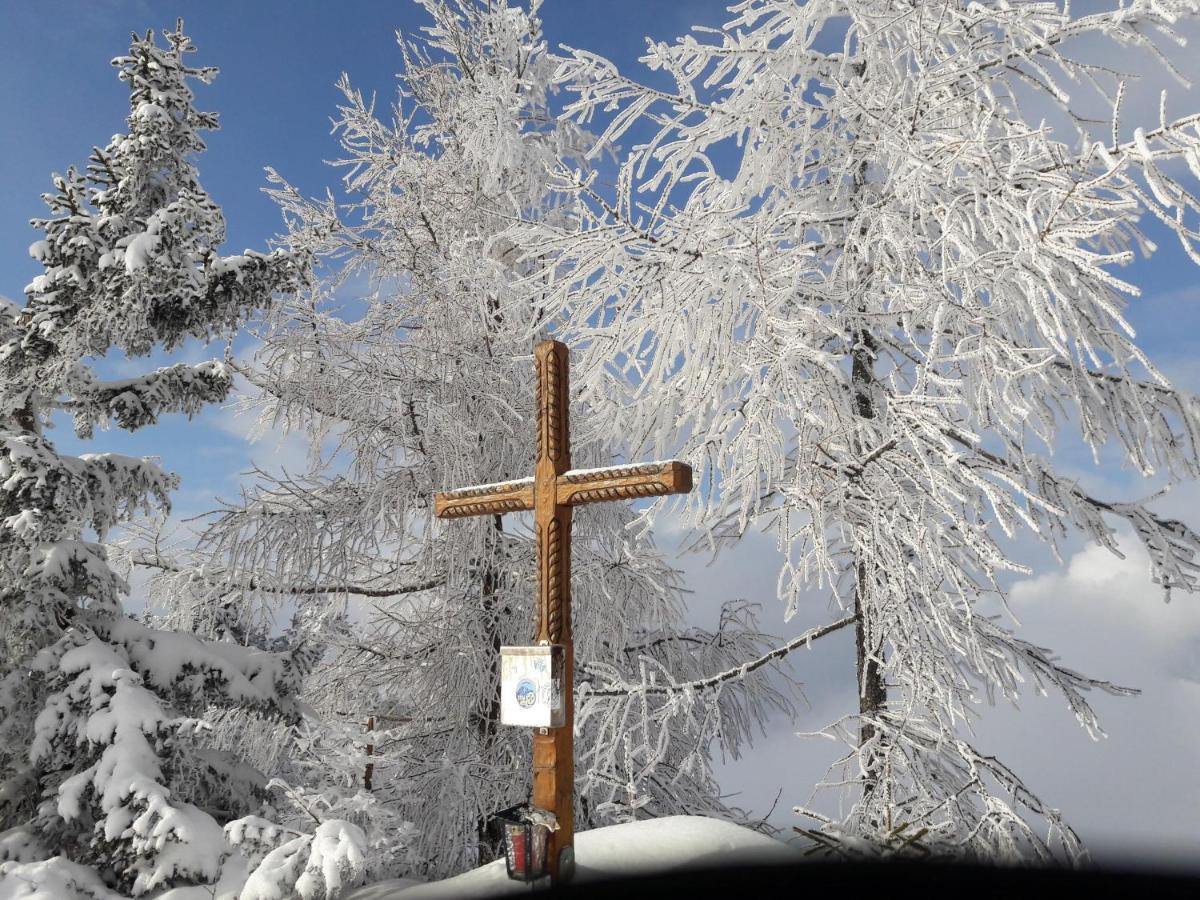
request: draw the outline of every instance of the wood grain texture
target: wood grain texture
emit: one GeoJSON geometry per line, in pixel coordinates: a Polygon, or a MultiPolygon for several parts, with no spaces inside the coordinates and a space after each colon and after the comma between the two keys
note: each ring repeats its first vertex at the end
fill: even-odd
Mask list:
{"type": "Polygon", "coordinates": [[[680,464],[674,461],[648,463],[626,464],[582,471],[567,471],[560,480],[567,483],[576,484],[588,483],[599,478],[617,478],[629,476],[640,476],[667,475],[672,468],[680,464]]]}
{"type": "Polygon", "coordinates": [[[535,372],[535,413],[537,422],[535,464],[547,456],[546,418],[544,414],[545,404],[545,361],[544,354],[540,353],[540,345],[534,352],[535,372]]]}

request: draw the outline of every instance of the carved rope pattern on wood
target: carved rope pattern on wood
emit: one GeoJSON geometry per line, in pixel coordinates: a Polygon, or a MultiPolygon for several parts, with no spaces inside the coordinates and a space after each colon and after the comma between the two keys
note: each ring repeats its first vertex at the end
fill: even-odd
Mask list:
{"type": "Polygon", "coordinates": [[[453,518],[523,510],[527,508],[523,501],[516,499],[494,499],[473,503],[457,505],[445,508],[441,514],[441,518],[453,518]]]}
{"type": "Polygon", "coordinates": [[[562,419],[562,408],[564,401],[561,389],[561,358],[555,347],[546,356],[546,399],[547,405],[545,418],[547,433],[547,449],[550,460],[557,462],[561,458],[563,450],[562,419]]]}
{"type": "Polygon", "coordinates": [[[561,527],[558,517],[551,520],[548,527],[546,564],[548,618],[547,627],[549,639],[552,643],[557,643],[561,640],[563,611],[562,582],[562,550],[561,527]]]}
{"type": "Polygon", "coordinates": [[[538,418],[537,441],[537,460],[543,459],[546,454],[546,437],[547,417],[545,413],[545,388],[544,359],[539,355],[535,354],[536,384],[536,392],[535,401],[538,418]]]}
{"type": "Polygon", "coordinates": [[[613,478],[643,475],[667,475],[671,470],[671,463],[650,463],[608,468],[598,471],[569,474],[562,476],[568,483],[587,483],[598,478],[613,478]]]}
{"type": "Polygon", "coordinates": [[[570,501],[573,505],[586,503],[638,498],[652,496],[662,495],[664,491],[663,486],[658,484],[633,484],[584,489],[574,492],[571,496],[570,501]]]}
{"type": "MultiPolygon", "coordinates": [[[[540,639],[544,631],[545,624],[544,617],[546,604],[539,598],[539,602],[535,604],[535,638],[540,639]]],[[[536,553],[535,558],[540,566],[544,557],[544,538],[543,529],[536,527],[536,553]]],[[[538,575],[540,581],[545,579],[545,568],[539,570],[538,575]]],[[[544,594],[545,588],[544,584],[538,584],[544,594]]]]}
{"type": "Polygon", "coordinates": [[[457,489],[441,492],[444,500],[454,500],[471,497],[486,497],[498,495],[506,495],[526,487],[530,487],[534,484],[532,477],[515,482],[487,485],[457,489]]]}

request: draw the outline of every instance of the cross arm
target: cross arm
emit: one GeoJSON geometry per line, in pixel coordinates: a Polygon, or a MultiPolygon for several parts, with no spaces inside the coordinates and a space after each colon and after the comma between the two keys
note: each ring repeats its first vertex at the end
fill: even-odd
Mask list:
{"type": "Polygon", "coordinates": [[[530,510],[534,509],[534,478],[526,478],[513,481],[462,488],[435,494],[435,515],[440,518],[459,518],[530,510]]]}
{"type": "Polygon", "coordinates": [[[556,499],[558,504],[575,506],[591,503],[625,499],[632,499],[688,492],[692,489],[692,470],[688,464],[675,460],[585,470],[573,470],[556,477],[556,499]]]}

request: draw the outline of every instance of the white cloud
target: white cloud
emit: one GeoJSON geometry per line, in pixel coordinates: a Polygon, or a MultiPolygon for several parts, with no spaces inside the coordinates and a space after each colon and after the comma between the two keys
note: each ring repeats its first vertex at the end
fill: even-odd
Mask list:
{"type": "MultiPolygon", "coordinates": [[[[1065,571],[1048,573],[1015,584],[1010,596],[1014,612],[1027,624],[1047,617],[1058,619],[1068,610],[1087,630],[1094,629],[1120,639],[1120,645],[1153,653],[1161,659],[1200,640],[1200,605],[1188,594],[1174,593],[1176,602],[1165,603],[1162,589],[1149,581],[1149,558],[1142,545],[1130,533],[1123,533],[1117,543],[1126,558],[1121,559],[1097,544],[1090,543],[1068,561],[1065,571]]],[[[1098,647],[1089,642],[1081,650],[1098,661],[1111,656],[1112,646],[1098,647]]]]}
{"type": "Polygon", "coordinates": [[[1193,762],[1200,757],[1200,720],[1193,712],[1200,708],[1200,605],[1194,595],[1180,594],[1170,605],[1163,602],[1161,589],[1149,582],[1146,553],[1127,536],[1119,542],[1127,559],[1120,560],[1093,543],[1072,556],[1063,570],[1018,582],[1011,594],[1015,613],[1023,619],[1022,637],[1054,647],[1065,665],[1142,690],[1136,698],[1095,697],[1094,702],[1109,737],[1094,743],[1076,726],[1059,697],[1023,699],[1020,712],[1005,708],[990,709],[978,729],[981,744],[1005,758],[1050,803],[1060,808],[1099,855],[1132,862],[1195,859],[1200,850],[1200,779],[1193,762]]]}

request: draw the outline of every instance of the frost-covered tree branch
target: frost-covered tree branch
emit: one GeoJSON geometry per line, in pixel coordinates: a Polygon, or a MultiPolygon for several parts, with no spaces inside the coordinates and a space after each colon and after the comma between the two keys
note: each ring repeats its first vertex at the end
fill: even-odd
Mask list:
{"type": "Polygon", "coordinates": [[[1126,103],[1138,76],[1092,60],[1097,46],[1146,70],[1176,74],[1168,49],[1200,13],[1194,0],[1136,1],[1080,16],[1063,4],[808,2],[749,0],[733,7],[724,26],[649,45],[642,61],[672,85],[648,87],[595,54],[566,49],[555,76],[567,93],[565,112],[598,134],[592,153],[619,139],[629,145],[612,188],[566,159],[547,168],[553,185],[582,210],[571,222],[527,221],[508,230],[527,273],[522,303],[541,311],[532,326],[565,319],[582,400],[599,413],[587,437],[624,439],[629,455],[685,456],[698,476],[684,522],[703,529],[695,543],[718,551],[757,525],[773,526],[785,555],[778,584],[789,617],[808,591],[830,589],[855,622],[859,709],[833,730],[853,748],[841,783],[859,798],[846,819],[821,826],[845,847],[889,846],[900,822],[931,829],[939,846],[991,857],[1081,852],[1073,833],[1007,769],[960,743],[980,695],[1014,697],[1022,677],[1063,693],[1084,728],[1098,728],[1085,693],[1126,691],[1058,665],[1048,652],[1002,628],[982,611],[1003,604],[1009,576],[1029,570],[998,538],[1029,535],[1055,546],[1072,529],[1116,551],[1114,518],[1127,522],[1150,552],[1152,580],[1169,589],[1196,589],[1200,534],[1141,503],[1092,498],[1052,465],[1049,451],[1073,435],[1092,451],[1115,446],[1132,467],[1175,483],[1200,475],[1197,399],[1175,389],[1136,344],[1124,310],[1140,292],[1119,270],[1156,247],[1139,221],[1149,218],[1200,263],[1200,119],[1191,111],[1126,103]],[[1036,840],[1024,816],[1045,816],[1054,838],[1036,840]],[[1015,807],[998,798],[1015,790],[1015,807]]]}
{"type": "Polygon", "coordinates": [[[190,578],[198,578],[226,593],[233,592],[259,592],[297,596],[334,594],[373,598],[384,598],[425,591],[438,587],[442,582],[441,578],[402,584],[378,585],[335,583],[312,583],[282,584],[258,581],[252,577],[245,579],[227,578],[220,572],[199,571],[182,566],[178,562],[139,548],[131,551],[127,556],[128,562],[135,566],[161,572],[185,574],[190,578]]]}
{"type": "MultiPolygon", "coordinates": [[[[848,616],[827,625],[811,629],[782,645],[726,671],[681,683],[670,680],[660,684],[653,680],[636,684],[626,682],[612,683],[606,679],[604,688],[581,687],[581,693],[588,697],[634,697],[645,694],[688,694],[712,689],[727,682],[739,680],[770,663],[783,658],[797,649],[810,647],[813,641],[854,623],[856,617],[848,616]]],[[[593,673],[602,678],[606,673],[605,669],[598,669],[593,673]]],[[[586,674],[594,674],[589,670],[586,674]]]]}
{"type": "MultiPolygon", "coordinates": [[[[533,546],[519,517],[446,523],[433,519],[432,495],[445,488],[522,477],[533,469],[532,333],[543,302],[524,293],[533,270],[503,233],[516,220],[565,226],[581,214],[577,202],[547,188],[546,171],[565,158],[587,169],[592,137],[551,108],[555,62],[542,37],[536,8],[491,0],[420,0],[432,24],[419,40],[401,36],[401,94],[391,110],[378,109],[344,78],[335,124],[343,155],[336,163],[348,201],[307,197],[276,173],[270,191],[284,212],[289,247],[312,264],[313,281],[272,310],[254,361],[231,364],[253,387],[244,404],[257,410],[262,425],[306,434],[311,462],[303,474],[256,472],[253,485],[210,515],[192,552],[169,554],[181,570],[156,579],[150,589],[172,622],[190,622],[206,633],[266,635],[273,614],[298,606],[325,653],[304,698],[330,722],[340,713],[396,722],[371,781],[392,812],[416,826],[411,858],[390,865],[439,876],[475,865],[496,851],[486,827],[490,815],[527,797],[529,735],[499,726],[499,646],[528,642],[533,625],[533,546]],[[396,595],[395,586],[422,588],[396,595]]],[[[576,659],[626,667],[624,648],[671,638],[645,650],[681,683],[760,655],[774,646],[747,614],[731,612],[719,630],[723,640],[692,654],[672,649],[698,636],[684,625],[678,578],[648,540],[631,532],[628,510],[589,508],[575,518],[572,565],[576,659]]],[[[702,812],[734,817],[712,775],[715,748],[731,751],[789,697],[762,669],[723,689],[715,715],[650,718],[638,725],[657,749],[631,780],[611,751],[625,739],[599,722],[622,702],[599,697],[577,741],[593,772],[579,794],[577,820],[583,828],[621,820],[630,813],[627,785],[634,782],[637,802],[661,813],[702,812]]],[[[609,441],[577,440],[571,454],[580,467],[611,463],[609,441]]],[[[578,404],[572,415],[589,419],[592,411],[578,404]]]]}

